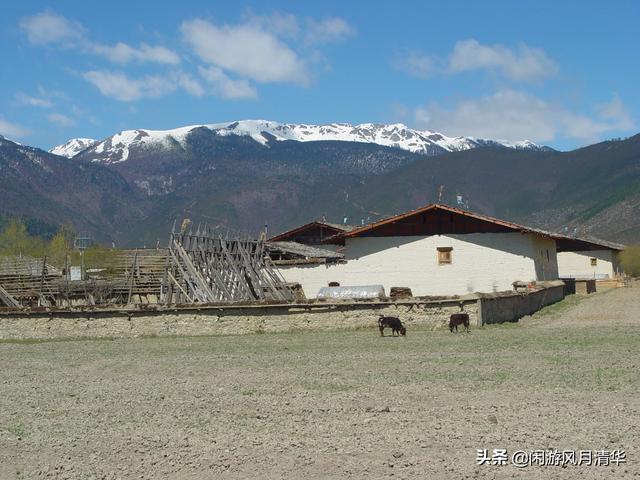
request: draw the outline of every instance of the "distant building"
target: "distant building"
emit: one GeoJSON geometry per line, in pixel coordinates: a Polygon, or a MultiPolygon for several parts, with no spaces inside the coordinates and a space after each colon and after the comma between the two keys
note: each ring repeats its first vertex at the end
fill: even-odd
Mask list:
{"type": "Polygon", "coordinates": [[[322,249],[332,249],[330,244],[326,240],[342,233],[349,232],[357,227],[345,224],[339,224],[320,221],[313,221],[301,226],[274,236],[267,241],[272,242],[294,242],[311,246],[317,246],[322,245],[322,249]]]}
{"type": "Polygon", "coordinates": [[[265,243],[265,249],[274,265],[295,265],[339,262],[345,257],[340,253],[327,249],[291,241],[269,241],[265,243]]]}
{"type": "Polygon", "coordinates": [[[315,298],[320,288],[338,284],[342,286],[383,285],[388,295],[391,287],[410,287],[414,296],[441,296],[460,295],[473,292],[493,292],[511,290],[515,281],[525,282],[555,280],[564,274],[558,267],[558,251],[568,258],[597,257],[602,269],[608,263],[613,264],[613,250],[603,248],[602,243],[561,235],[440,204],[432,204],[418,209],[357,228],[352,227],[328,236],[329,231],[314,222],[277,236],[272,240],[285,240],[316,245],[344,254],[339,261],[280,264],[278,268],[287,281],[300,283],[307,297],[315,298]]]}
{"type": "Polygon", "coordinates": [[[534,281],[553,280],[558,278],[555,237],[546,232],[443,205],[434,204],[361,227],[338,233],[323,240],[324,245],[333,244],[336,250],[344,255],[344,261],[330,264],[281,266],[280,271],[287,281],[300,283],[308,297],[315,297],[319,289],[333,282],[345,286],[382,284],[388,294],[390,287],[409,287],[415,296],[434,295],[446,295],[511,290],[513,281],[534,281]]]}
{"type": "Polygon", "coordinates": [[[580,238],[582,245],[579,247],[568,247],[572,250],[565,250],[563,243],[559,241],[558,256],[558,262],[559,274],[560,278],[594,279],[598,280],[615,278],[619,276],[623,273],[619,258],[619,254],[625,247],[624,245],[601,240],[580,238]]]}

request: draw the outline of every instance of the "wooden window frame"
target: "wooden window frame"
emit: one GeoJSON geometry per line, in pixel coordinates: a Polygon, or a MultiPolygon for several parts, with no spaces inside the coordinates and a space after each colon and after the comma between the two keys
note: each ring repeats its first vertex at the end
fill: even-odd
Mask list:
{"type": "Polygon", "coordinates": [[[437,257],[438,265],[452,265],[452,253],[453,247],[437,247],[437,257]]]}

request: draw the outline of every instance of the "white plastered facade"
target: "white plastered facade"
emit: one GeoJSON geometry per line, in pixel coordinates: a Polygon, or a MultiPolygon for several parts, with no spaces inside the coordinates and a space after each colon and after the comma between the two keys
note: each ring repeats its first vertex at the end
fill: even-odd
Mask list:
{"type": "Polygon", "coordinates": [[[607,249],[602,250],[579,252],[562,252],[558,253],[558,265],[559,275],[561,278],[596,279],[614,278],[618,275],[622,273],[618,257],[618,252],[614,250],[607,249]]]}
{"type": "Polygon", "coordinates": [[[387,295],[391,287],[410,287],[414,296],[433,295],[460,295],[473,292],[490,292],[511,290],[513,281],[553,280],[558,278],[558,273],[555,241],[549,237],[528,233],[513,232],[509,233],[487,233],[434,235],[430,236],[365,237],[347,238],[344,245],[345,263],[328,266],[320,265],[279,267],[286,281],[300,283],[307,298],[315,298],[319,289],[331,282],[338,282],[344,286],[383,284],[387,295]],[[438,248],[451,248],[451,264],[440,264],[438,260],[438,248]]]}

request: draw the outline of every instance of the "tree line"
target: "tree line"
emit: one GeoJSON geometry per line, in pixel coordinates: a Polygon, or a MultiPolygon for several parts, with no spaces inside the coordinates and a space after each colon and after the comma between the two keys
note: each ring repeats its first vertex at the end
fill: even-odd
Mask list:
{"type": "Polygon", "coordinates": [[[624,271],[627,275],[634,277],[640,277],[640,244],[636,245],[632,245],[628,246],[625,250],[621,252],[620,256],[620,260],[624,271]]]}
{"type": "MultiPolygon", "coordinates": [[[[24,221],[14,219],[7,222],[0,232],[0,257],[13,256],[25,256],[37,258],[46,258],[47,263],[61,269],[65,268],[70,265],[79,265],[81,261],[80,252],[74,248],[73,242],[76,234],[72,226],[60,226],[56,233],[49,239],[29,233],[24,221]]],[[[84,251],[84,260],[85,268],[109,268],[113,267],[118,252],[98,244],[92,244],[84,251]]]]}

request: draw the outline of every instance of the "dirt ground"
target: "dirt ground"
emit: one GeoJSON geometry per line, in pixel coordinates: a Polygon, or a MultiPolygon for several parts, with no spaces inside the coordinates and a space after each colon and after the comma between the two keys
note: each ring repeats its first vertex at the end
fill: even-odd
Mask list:
{"type": "Polygon", "coordinates": [[[640,288],[626,288],[582,298],[572,297],[516,324],[474,328],[470,334],[410,329],[407,338],[380,338],[377,331],[271,334],[223,337],[160,338],[0,343],[0,478],[112,479],[367,478],[429,479],[512,478],[640,478],[640,288]],[[533,466],[524,468],[476,464],[477,449],[521,450],[626,450],[626,463],[615,466],[533,466]]]}

